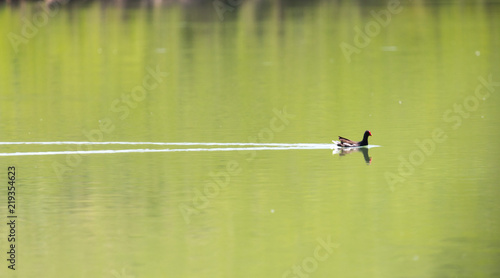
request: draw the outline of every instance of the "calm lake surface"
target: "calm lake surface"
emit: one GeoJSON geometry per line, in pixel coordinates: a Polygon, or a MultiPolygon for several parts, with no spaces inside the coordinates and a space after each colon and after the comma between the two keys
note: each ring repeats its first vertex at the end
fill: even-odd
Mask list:
{"type": "Polygon", "coordinates": [[[500,133],[500,4],[492,2],[452,4],[403,1],[398,5],[319,1],[286,3],[267,1],[243,1],[231,11],[217,11],[212,2],[202,5],[118,5],[89,2],[82,4],[59,4],[48,10],[35,3],[0,6],[0,142],[96,141],[103,142],[330,143],[340,135],[360,141],[364,130],[371,130],[370,144],[381,146],[350,153],[339,153],[326,147],[258,150],[210,151],[200,149],[238,146],[102,145],[0,145],[1,205],[0,218],[7,223],[7,166],[16,167],[16,271],[8,269],[9,225],[0,225],[0,277],[500,277],[499,137],[500,133]],[[111,149],[198,149],[192,151],[113,153],[111,149]],[[16,152],[32,152],[39,155],[4,156],[16,152]],[[73,153],[108,149],[107,153],[73,153]],[[64,154],[40,154],[52,151],[64,154]]]}

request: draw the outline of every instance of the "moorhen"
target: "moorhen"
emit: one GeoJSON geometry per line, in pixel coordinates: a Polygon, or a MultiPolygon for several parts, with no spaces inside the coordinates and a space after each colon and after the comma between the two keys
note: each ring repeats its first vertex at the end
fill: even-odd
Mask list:
{"type": "Polygon", "coordinates": [[[334,141],[339,147],[355,147],[364,146],[368,145],[368,137],[373,135],[371,133],[369,130],[366,130],[363,137],[363,140],[358,142],[352,141],[346,138],[339,136],[339,138],[340,142],[334,141]]]}

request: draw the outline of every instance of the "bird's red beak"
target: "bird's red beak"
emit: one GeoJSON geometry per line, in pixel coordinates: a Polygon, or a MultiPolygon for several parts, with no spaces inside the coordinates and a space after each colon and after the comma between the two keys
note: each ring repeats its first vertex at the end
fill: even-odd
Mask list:
{"type": "Polygon", "coordinates": [[[370,130],[369,132],[369,136],[372,136],[372,134],[370,130]]]}

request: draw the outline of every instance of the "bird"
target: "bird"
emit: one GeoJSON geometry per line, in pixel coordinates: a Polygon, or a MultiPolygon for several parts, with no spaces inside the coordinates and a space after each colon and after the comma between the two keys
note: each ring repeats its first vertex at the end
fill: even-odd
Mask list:
{"type": "Polygon", "coordinates": [[[371,133],[369,130],[366,130],[363,136],[363,140],[358,142],[349,140],[349,139],[339,136],[339,140],[341,141],[332,141],[339,147],[355,147],[364,146],[368,145],[368,137],[373,135],[371,133]]]}

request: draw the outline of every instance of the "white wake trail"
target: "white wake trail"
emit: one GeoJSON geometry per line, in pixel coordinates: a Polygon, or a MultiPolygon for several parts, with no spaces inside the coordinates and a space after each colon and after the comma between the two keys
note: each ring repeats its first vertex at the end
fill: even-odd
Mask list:
{"type": "Polygon", "coordinates": [[[330,146],[333,144],[311,143],[226,143],[204,142],[125,142],[121,141],[115,142],[103,142],[81,141],[56,141],[52,142],[0,142],[0,145],[151,145],[174,146],[271,146],[294,147],[305,147],[321,145],[326,145],[330,146]]]}
{"type": "Polygon", "coordinates": [[[235,147],[221,148],[196,148],[174,149],[136,149],[114,150],[102,150],[80,151],[53,151],[31,152],[0,153],[0,156],[26,156],[49,155],[59,155],[80,154],[84,155],[89,154],[108,154],[131,153],[141,153],[164,152],[192,152],[215,151],[246,151],[269,150],[291,150],[314,149],[331,149],[331,144],[307,144],[307,146],[277,146],[245,147],[241,147],[233,148],[235,147]]]}

